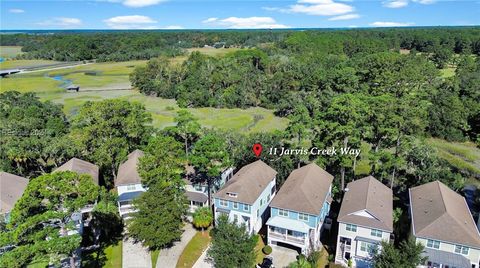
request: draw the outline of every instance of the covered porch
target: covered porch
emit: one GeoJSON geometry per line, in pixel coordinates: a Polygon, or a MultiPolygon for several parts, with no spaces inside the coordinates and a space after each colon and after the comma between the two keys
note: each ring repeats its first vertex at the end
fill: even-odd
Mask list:
{"type": "Polygon", "coordinates": [[[302,222],[295,220],[282,217],[276,216],[269,219],[266,224],[268,226],[267,231],[268,244],[276,244],[280,245],[283,243],[291,245],[300,248],[302,252],[306,251],[309,245],[309,238],[308,233],[311,228],[306,224],[302,222]]]}

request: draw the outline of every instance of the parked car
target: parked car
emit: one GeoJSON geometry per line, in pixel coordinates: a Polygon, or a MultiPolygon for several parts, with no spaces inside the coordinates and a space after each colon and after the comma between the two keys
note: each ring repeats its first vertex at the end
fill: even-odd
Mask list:
{"type": "Polygon", "coordinates": [[[257,263],[256,268],[274,268],[273,261],[273,257],[271,256],[267,256],[263,259],[262,264],[258,265],[257,263]]]}

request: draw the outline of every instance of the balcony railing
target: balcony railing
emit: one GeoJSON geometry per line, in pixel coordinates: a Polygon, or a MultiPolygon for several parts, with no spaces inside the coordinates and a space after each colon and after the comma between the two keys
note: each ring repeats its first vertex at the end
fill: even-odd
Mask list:
{"type": "Polygon", "coordinates": [[[270,232],[267,234],[273,238],[280,239],[284,241],[293,242],[299,244],[305,244],[305,238],[303,237],[299,237],[286,234],[279,233],[270,231],[270,232]]]}

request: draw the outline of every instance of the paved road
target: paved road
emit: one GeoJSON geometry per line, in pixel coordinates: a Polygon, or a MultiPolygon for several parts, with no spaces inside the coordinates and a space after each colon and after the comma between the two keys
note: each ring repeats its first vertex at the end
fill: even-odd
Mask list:
{"type": "Polygon", "coordinates": [[[184,233],[183,231],[182,237],[180,241],[174,243],[174,245],[170,248],[161,250],[156,264],[156,268],[165,268],[176,267],[179,258],[185,247],[197,232],[191,225],[192,224],[187,223],[184,228],[184,233]]]}
{"type": "Polygon", "coordinates": [[[208,248],[207,248],[200,257],[197,261],[192,268],[212,268],[213,266],[213,265],[206,261],[206,255],[208,248]]]}
{"type": "Polygon", "coordinates": [[[133,239],[124,239],[123,241],[122,268],[152,268],[150,252],[147,248],[143,247],[141,243],[133,243],[133,239]]]}

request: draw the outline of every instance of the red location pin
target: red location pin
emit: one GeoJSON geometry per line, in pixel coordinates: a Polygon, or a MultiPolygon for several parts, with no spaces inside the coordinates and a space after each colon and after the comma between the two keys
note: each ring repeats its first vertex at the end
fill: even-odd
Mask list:
{"type": "Polygon", "coordinates": [[[258,158],[262,152],[263,148],[261,144],[259,143],[257,143],[253,145],[252,149],[253,151],[257,157],[258,158]]]}

